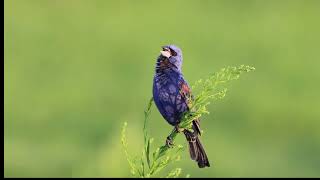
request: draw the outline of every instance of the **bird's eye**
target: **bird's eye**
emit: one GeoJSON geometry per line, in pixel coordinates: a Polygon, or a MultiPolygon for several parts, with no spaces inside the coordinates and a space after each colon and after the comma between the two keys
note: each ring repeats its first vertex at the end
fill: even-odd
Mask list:
{"type": "Polygon", "coordinates": [[[169,48],[163,48],[163,51],[170,51],[169,48]]]}
{"type": "Polygon", "coordinates": [[[174,50],[170,49],[170,51],[172,55],[173,56],[177,56],[177,54],[174,50]]]}

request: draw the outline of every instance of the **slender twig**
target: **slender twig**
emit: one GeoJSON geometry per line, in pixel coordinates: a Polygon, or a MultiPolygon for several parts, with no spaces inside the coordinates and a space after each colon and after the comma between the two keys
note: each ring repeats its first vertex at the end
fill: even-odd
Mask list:
{"type": "MultiPolygon", "coordinates": [[[[188,104],[190,111],[183,114],[179,124],[179,128],[184,129],[192,130],[192,121],[200,117],[205,114],[208,114],[207,107],[211,102],[225,97],[227,90],[223,85],[232,80],[238,79],[241,73],[253,71],[253,67],[242,65],[238,67],[229,67],[221,69],[220,71],[212,74],[204,80],[201,79],[195,82],[195,83],[192,87],[193,92],[197,92],[195,98],[190,98],[190,103],[188,104]]],[[[154,139],[149,137],[147,130],[147,126],[153,103],[153,98],[151,98],[148,103],[146,110],[144,112],[144,123],[143,127],[144,141],[144,146],[140,160],[140,166],[129,156],[125,134],[127,123],[123,126],[121,142],[122,142],[128,162],[131,168],[131,172],[134,176],[145,177],[151,177],[158,173],[169,164],[180,159],[180,152],[185,148],[179,144],[178,146],[174,145],[170,147],[166,144],[155,149],[151,156],[151,145],[154,139]],[[176,149],[176,151],[172,150],[176,149]]],[[[181,172],[181,168],[176,168],[169,173],[166,177],[178,177],[181,172]]],[[[173,144],[178,133],[175,129],[168,136],[173,144]]],[[[189,173],[186,177],[190,177],[189,173]]]]}

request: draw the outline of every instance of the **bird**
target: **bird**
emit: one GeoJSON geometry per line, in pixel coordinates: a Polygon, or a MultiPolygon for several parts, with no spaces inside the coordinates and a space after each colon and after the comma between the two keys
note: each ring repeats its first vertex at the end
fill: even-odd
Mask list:
{"type": "MultiPolygon", "coordinates": [[[[182,71],[182,63],[183,59],[181,50],[178,46],[174,45],[164,45],[166,46],[161,46],[162,50],[161,49],[160,54],[157,58],[155,66],[155,72],[153,80],[153,98],[156,106],[158,110],[162,116],[170,125],[174,126],[174,130],[178,132],[183,132],[188,142],[189,152],[191,159],[197,162],[199,168],[211,167],[206,153],[200,141],[199,136],[201,136],[200,124],[200,120],[199,118],[192,121],[192,127],[193,131],[188,130],[179,128],[179,124],[184,113],[190,111],[190,104],[193,98],[190,87],[184,77],[182,71]]],[[[166,142],[168,146],[172,143],[169,135],[166,142]]]]}

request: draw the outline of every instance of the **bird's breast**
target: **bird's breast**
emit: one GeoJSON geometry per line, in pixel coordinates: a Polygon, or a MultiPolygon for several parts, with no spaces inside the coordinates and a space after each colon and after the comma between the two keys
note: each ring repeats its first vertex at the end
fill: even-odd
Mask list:
{"type": "Polygon", "coordinates": [[[155,102],[156,105],[163,117],[172,125],[176,124],[180,119],[182,113],[187,110],[187,106],[182,97],[180,93],[179,82],[179,75],[175,74],[165,73],[158,73],[160,74],[156,75],[154,79],[153,94],[155,102]]]}

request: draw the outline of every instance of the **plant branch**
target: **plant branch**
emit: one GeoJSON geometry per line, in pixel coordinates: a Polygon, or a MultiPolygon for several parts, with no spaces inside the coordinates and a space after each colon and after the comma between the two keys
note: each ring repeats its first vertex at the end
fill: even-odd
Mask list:
{"type": "MultiPolygon", "coordinates": [[[[223,85],[228,82],[239,78],[241,73],[253,71],[253,67],[242,65],[238,67],[230,67],[224,68],[217,72],[210,75],[205,80],[201,79],[195,82],[191,89],[197,94],[196,98],[189,97],[190,102],[188,104],[190,110],[182,115],[179,125],[179,128],[186,129],[192,131],[192,121],[199,118],[204,114],[208,114],[207,107],[211,102],[225,97],[227,90],[223,85]]],[[[121,141],[124,148],[125,154],[133,175],[141,177],[151,177],[158,173],[170,163],[180,160],[180,152],[184,150],[184,147],[180,145],[171,147],[170,148],[167,144],[159,147],[153,152],[151,152],[151,145],[154,139],[149,137],[147,130],[147,126],[153,103],[153,98],[151,98],[148,103],[147,107],[144,112],[144,123],[143,127],[144,141],[144,146],[140,160],[140,166],[130,157],[127,148],[127,140],[125,135],[127,124],[125,121],[122,131],[121,141]]],[[[166,177],[178,177],[181,172],[181,168],[176,168],[169,173],[166,177]]],[[[178,134],[178,132],[174,129],[168,136],[173,143],[178,134]]],[[[189,173],[186,177],[190,177],[189,173]]]]}

